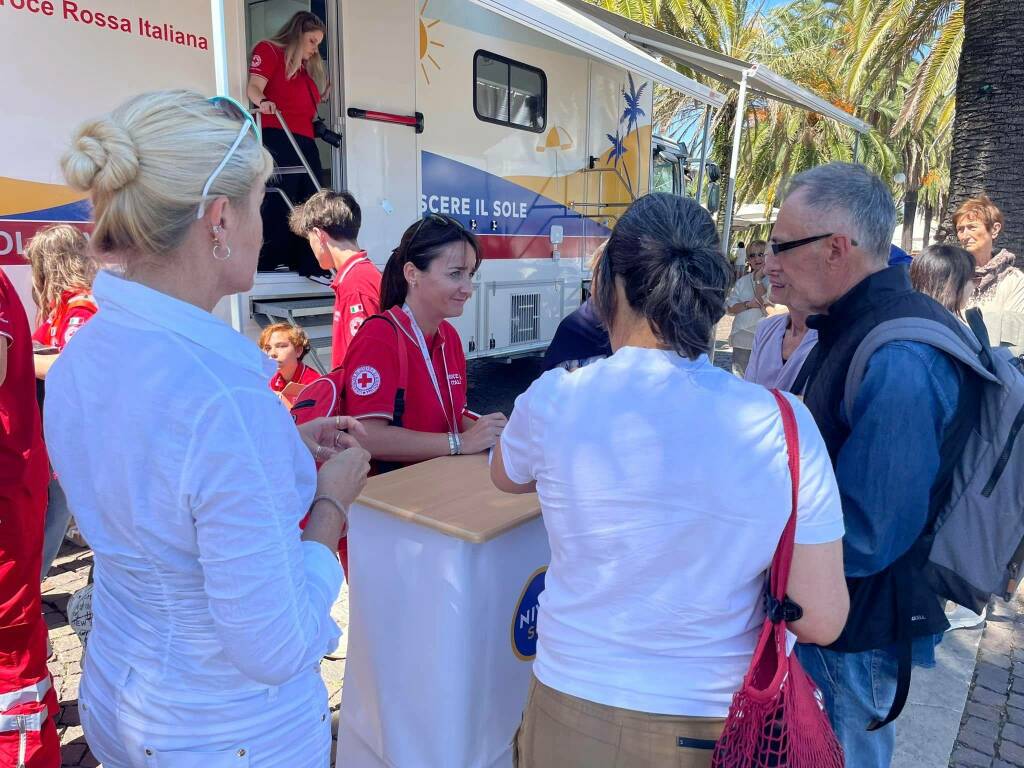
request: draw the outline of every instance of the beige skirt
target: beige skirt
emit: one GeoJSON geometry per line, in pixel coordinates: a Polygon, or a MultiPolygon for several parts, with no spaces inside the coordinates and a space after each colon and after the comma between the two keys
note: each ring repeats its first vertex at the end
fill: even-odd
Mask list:
{"type": "Polygon", "coordinates": [[[514,767],[519,768],[709,768],[716,738],[722,731],[724,719],[650,714],[595,703],[554,690],[533,678],[522,722],[513,742],[514,767]]]}

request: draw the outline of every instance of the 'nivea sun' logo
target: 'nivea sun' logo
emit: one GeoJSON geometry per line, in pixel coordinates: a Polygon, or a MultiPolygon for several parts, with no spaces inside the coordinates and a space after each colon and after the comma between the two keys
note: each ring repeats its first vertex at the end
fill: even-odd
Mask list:
{"type": "Polygon", "coordinates": [[[545,575],[547,568],[546,566],[537,570],[529,577],[518,601],[513,616],[511,631],[511,642],[513,651],[520,660],[527,661],[531,660],[536,656],[537,634],[537,621],[539,602],[539,597],[545,586],[545,575]]]}

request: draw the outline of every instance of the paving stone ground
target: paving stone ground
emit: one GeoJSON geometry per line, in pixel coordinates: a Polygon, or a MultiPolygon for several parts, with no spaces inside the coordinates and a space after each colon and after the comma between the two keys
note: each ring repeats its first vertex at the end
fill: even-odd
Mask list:
{"type": "Polygon", "coordinates": [[[1024,598],[1019,595],[1010,603],[996,601],[991,609],[981,640],[973,680],[961,721],[960,730],[949,764],[950,768],[1024,768],[1024,598]]]}

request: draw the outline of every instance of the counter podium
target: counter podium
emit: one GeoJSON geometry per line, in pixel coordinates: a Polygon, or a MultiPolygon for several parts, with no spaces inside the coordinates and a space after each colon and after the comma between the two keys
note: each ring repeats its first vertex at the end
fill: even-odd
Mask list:
{"type": "Polygon", "coordinates": [[[340,717],[337,764],[341,768],[486,768],[511,766],[511,743],[525,704],[536,645],[537,604],[550,554],[536,494],[506,495],[492,487],[485,455],[438,458],[372,478],[350,512],[349,544],[350,610],[347,660],[340,717]]]}

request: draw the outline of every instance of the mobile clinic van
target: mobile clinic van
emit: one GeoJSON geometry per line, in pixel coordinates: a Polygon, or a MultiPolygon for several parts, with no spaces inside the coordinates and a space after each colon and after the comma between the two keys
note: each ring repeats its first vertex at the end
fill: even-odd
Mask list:
{"type": "MultiPolygon", "coordinates": [[[[652,164],[660,167],[658,187],[680,190],[684,157],[651,136],[655,82],[684,92],[700,105],[722,106],[722,95],[677,73],[557,0],[217,0],[89,0],[89,7],[67,0],[0,0],[0,42],[7,72],[13,72],[14,116],[0,128],[6,150],[0,174],[0,264],[19,264],[27,238],[45,220],[88,221],[88,204],[60,184],[58,159],[74,125],[140,91],[184,86],[212,94],[219,86],[244,99],[249,50],[299,10],[312,10],[328,22],[324,49],[332,84],[320,116],[344,138],[337,149],[320,142],[325,173],[321,185],[352,190],[364,210],[360,243],[381,268],[408,224],[428,212],[450,215],[480,236],[484,254],[474,297],[456,324],[470,357],[523,354],[545,348],[560,319],[578,306],[587,258],[631,200],[652,189],[652,164]]],[[[216,311],[252,338],[269,319],[289,319],[305,326],[319,352],[329,346],[332,303],[329,288],[290,272],[258,273],[252,292],[227,298],[216,311]]]]}

